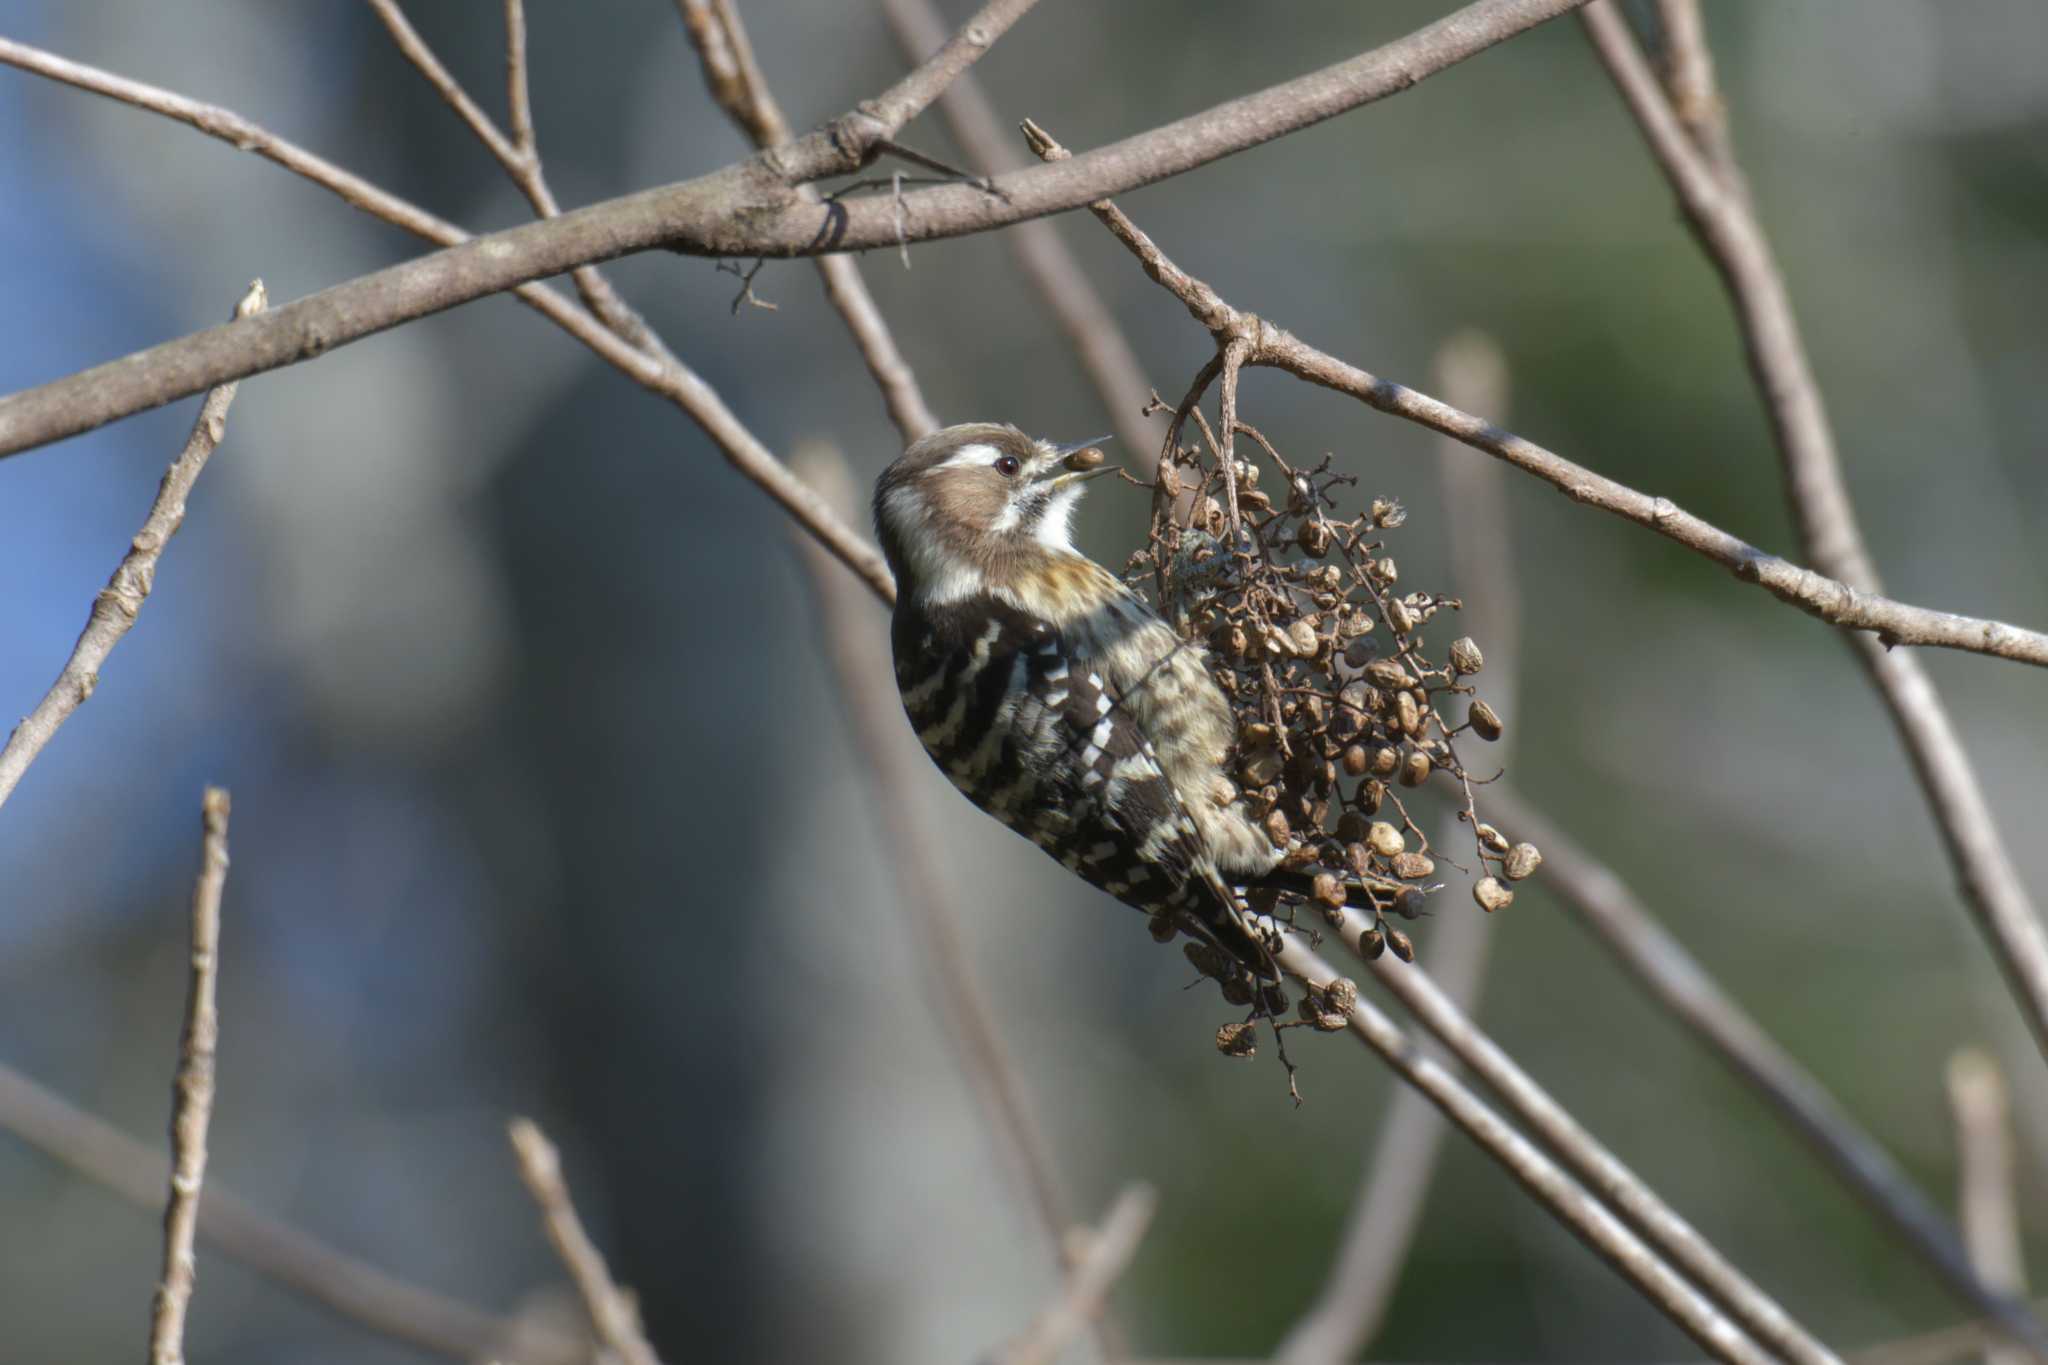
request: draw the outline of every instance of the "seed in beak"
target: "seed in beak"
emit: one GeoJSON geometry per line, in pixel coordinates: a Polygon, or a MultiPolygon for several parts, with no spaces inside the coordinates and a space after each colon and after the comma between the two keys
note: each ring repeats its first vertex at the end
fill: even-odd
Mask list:
{"type": "Polygon", "coordinates": [[[1062,462],[1067,470],[1078,473],[1093,470],[1101,466],[1106,458],[1104,453],[1099,447],[1089,446],[1067,454],[1062,462]]]}

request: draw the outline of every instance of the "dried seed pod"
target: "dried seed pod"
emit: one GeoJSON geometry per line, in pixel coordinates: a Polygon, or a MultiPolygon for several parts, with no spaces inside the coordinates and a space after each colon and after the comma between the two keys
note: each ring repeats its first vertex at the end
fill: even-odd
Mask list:
{"type": "Polygon", "coordinates": [[[1380,559],[1374,566],[1375,575],[1385,584],[1390,585],[1398,581],[1398,566],[1393,558],[1389,557],[1380,559]]]}
{"type": "Polygon", "coordinates": [[[1495,877],[1488,876],[1480,879],[1474,886],[1473,895],[1475,902],[1488,913],[1504,908],[1513,902],[1515,893],[1495,877]]]}
{"type": "Polygon", "coordinates": [[[1481,650],[1470,637],[1460,637],[1451,643],[1448,653],[1449,661],[1453,671],[1461,675],[1475,675],[1481,672],[1484,660],[1481,650]]]}
{"type": "Polygon", "coordinates": [[[1229,973],[1230,964],[1222,952],[1213,945],[1204,942],[1192,941],[1183,945],[1183,952],[1190,964],[1203,976],[1215,979],[1225,979],[1229,973]]]}
{"type": "Polygon", "coordinates": [[[1407,516],[1405,510],[1397,500],[1382,498],[1375,498],[1370,507],[1371,520],[1376,527],[1391,529],[1400,526],[1407,516]]]}
{"type": "Polygon", "coordinates": [[[1415,956],[1413,942],[1405,932],[1390,926],[1386,931],[1388,945],[1399,959],[1405,963],[1413,963],[1415,956]]]}
{"type": "Polygon", "coordinates": [[[1062,462],[1069,471],[1080,472],[1095,469],[1102,465],[1106,457],[1101,449],[1091,446],[1069,453],[1062,462]]]}
{"type": "Polygon", "coordinates": [[[1324,720],[1327,708],[1325,700],[1320,694],[1312,694],[1300,699],[1301,713],[1312,726],[1320,727],[1324,720]]]}
{"type": "Polygon", "coordinates": [[[1275,741],[1277,732],[1271,724],[1264,722],[1253,722],[1244,726],[1241,733],[1242,744],[1247,748],[1269,745],[1275,741]]]}
{"type": "Polygon", "coordinates": [[[1354,738],[1364,726],[1365,718],[1360,711],[1345,705],[1339,705],[1331,716],[1328,728],[1331,738],[1341,742],[1354,738]]]}
{"type": "Polygon", "coordinates": [[[1336,839],[1343,843],[1362,842],[1366,836],[1367,828],[1366,817],[1353,810],[1347,810],[1340,815],[1334,831],[1336,839]]]}
{"type": "Polygon", "coordinates": [[[1248,1022],[1236,1022],[1223,1025],[1217,1031],[1215,1040],[1218,1051],[1226,1056],[1240,1059],[1254,1057],[1256,1049],[1256,1024],[1248,1022]]]}
{"type": "Polygon", "coordinates": [[[1378,687],[1392,691],[1415,687],[1415,679],[1394,659],[1381,659],[1370,663],[1365,670],[1367,677],[1378,687]]]}
{"type": "Polygon", "coordinates": [[[1433,770],[1433,765],[1429,754],[1419,751],[1414,751],[1409,753],[1402,766],[1399,776],[1402,785],[1413,788],[1421,786],[1428,778],[1433,770]]]}
{"type": "MultiPolygon", "coordinates": [[[[1366,636],[1360,635],[1348,644],[1344,653],[1344,660],[1351,668],[1365,668],[1377,655],[1377,642],[1366,636]]],[[[1346,616],[1340,629],[1340,635],[1350,631],[1354,623],[1364,622],[1366,629],[1370,628],[1369,620],[1361,616],[1346,616]]]]}
{"type": "Polygon", "coordinates": [[[1304,1023],[1315,1024],[1322,1014],[1322,1008],[1319,998],[1312,992],[1304,992],[1297,1002],[1297,1013],[1304,1023]]]}
{"type": "Polygon", "coordinates": [[[1522,880],[1534,874],[1542,862],[1542,855],[1539,849],[1531,843],[1524,842],[1515,845],[1505,857],[1503,869],[1504,875],[1511,880],[1522,880]]]}
{"type": "Polygon", "coordinates": [[[1400,752],[1391,745],[1379,745],[1371,753],[1371,771],[1378,777],[1392,776],[1400,765],[1400,752]]]}
{"type": "Polygon", "coordinates": [[[1412,692],[1403,690],[1394,694],[1394,718],[1400,730],[1405,734],[1414,735],[1420,733],[1423,725],[1423,711],[1412,692]]]}
{"type": "Polygon", "coordinates": [[[1425,905],[1425,895],[1417,888],[1404,888],[1395,894],[1393,909],[1402,918],[1412,920],[1421,916],[1425,905]]]}
{"type": "Polygon", "coordinates": [[[1361,783],[1354,795],[1354,807],[1366,816],[1377,812],[1384,800],[1386,792],[1385,784],[1377,778],[1371,778],[1361,783]]]}
{"type": "Polygon", "coordinates": [[[1305,521],[1301,525],[1297,538],[1297,542],[1303,552],[1317,559],[1323,558],[1329,551],[1331,543],[1331,536],[1328,528],[1319,521],[1305,521]]]}
{"type": "Polygon", "coordinates": [[[1471,727],[1483,740],[1494,741],[1500,739],[1503,732],[1502,722],[1491,706],[1482,700],[1475,700],[1470,707],[1469,720],[1471,727]]]}
{"type": "Polygon", "coordinates": [[[1225,978],[1221,981],[1220,988],[1222,996],[1227,1003],[1236,1006],[1245,1006],[1250,1004],[1253,998],[1251,986],[1241,974],[1225,978]]]}
{"type": "Polygon", "coordinates": [[[1234,622],[1225,621],[1212,632],[1210,639],[1211,647],[1218,653],[1230,659],[1243,659],[1248,647],[1248,638],[1242,626],[1234,622]]]}
{"type": "Polygon", "coordinates": [[[1286,849],[1290,841],[1291,830],[1286,814],[1276,807],[1268,812],[1263,822],[1264,832],[1276,848],[1286,849]]]}
{"type": "Polygon", "coordinates": [[[1256,487],[1260,477],[1260,471],[1258,465],[1242,460],[1233,461],[1233,471],[1236,482],[1240,490],[1256,487]]]}
{"type": "Polygon", "coordinates": [[[1349,1024],[1348,1016],[1340,1013],[1324,1013],[1318,1015],[1311,1023],[1318,1032],[1335,1032],[1344,1030],[1349,1024]]]}
{"type": "Polygon", "coordinates": [[[1270,511],[1272,507],[1272,500],[1264,491],[1240,486],[1238,498],[1241,509],[1262,513],[1270,511]]]}
{"type": "Polygon", "coordinates": [[[1404,851],[1394,856],[1391,861],[1391,868],[1395,876],[1403,880],[1419,880],[1429,876],[1435,871],[1435,864],[1427,855],[1416,851],[1404,851]]]}
{"type": "Polygon", "coordinates": [[[1397,633],[1406,634],[1414,630],[1418,622],[1413,611],[1404,600],[1396,598],[1389,601],[1386,610],[1389,623],[1397,633]]]}
{"type": "Polygon", "coordinates": [[[1177,497],[1182,490],[1183,482],[1174,462],[1166,461],[1159,465],[1156,476],[1156,482],[1161,494],[1169,500],[1177,497]]]}
{"type": "Polygon", "coordinates": [[[1171,916],[1162,914],[1149,917],[1147,928],[1154,941],[1163,944],[1171,941],[1177,934],[1178,928],[1171,916]]]}
{"type": "Polygon", "coordinates": [[[1357,950],[1360,955],[1369,960],[1377,959],[1385,952],[1386,940],[1384,933],[1378,929],[1369,929],[1360,934],[1357,950]]]}
{"type": "Polygon", "coordinates": [[[1392,858],[1405,850],[1405,838],[1401,830],[1386,821],[1376,821],[1369,828],[1367,842],[1372,852],[1383,857],[1392,858]]]}
{"type": "Polygon", "coordinates": [[[1337,977],[1326,986],[1322,994],[1322,1004],[1327,1011],[1340,1015],[1348,1015],[1357,1004],[1358,990],[1355,982],[1345,977],[1337,977]]]}
{"type": "Polygon", "coordinates": [[[1510,842],[1497,828],[1482,822],[1475,827],[1478,838],[1487,848],[1495,852],[1504,854],[1510,850],[1510,842]]]}
{"type": "Polygon", "coordinates": [[[1314,877],[1312,883],[1312,892],[1315,899],[1323,904],[1335,907],[1343,907],[1347,898],[1346,887],[1339,878],[1327,872],[1321,872],[1314,877]]]}
{"type": "Polygon", "coordinates": [[[1273,782],[1281,773],[1284,761],[1276,747],[1260,747],[1244,755],[1239,768],[1239,776],[1250,787],[1262,787],[1273,782]]]}
{"type": "Polygon", "coordinates": [[[1306,620],[1297,619],[1288,628],[1287,633],[1289,647],[1294,654],[1302,658],[1313,658],[1321,646],[1313,624],[1306,620]]]}
{"type": "Polygon", "coordinates": [[[1276,1017],[1284,1015],[1288,1007],[1288,998],[1284,988],[1276,983],[1265,986],[1262,997],[1265,1010],[1269,1015],[1276,1017]]]}
{"type": "Polygon", "coordinates": [[[1344,771],[1351,776],[1361,776],[1366,772],[1369,762],[1369,756],[1362,745],[1352,744],[1345,750],[1342,759],[1344,771]]]}

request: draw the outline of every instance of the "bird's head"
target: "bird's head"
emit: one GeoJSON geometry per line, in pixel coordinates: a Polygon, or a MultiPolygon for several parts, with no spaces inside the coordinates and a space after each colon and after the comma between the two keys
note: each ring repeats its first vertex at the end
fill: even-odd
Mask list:
{"type": "Polygon", "coordinates": [[[1033,439],[1007,424],[973,423],[947,427],[915,441],[877,480],[874,501],[875,522],[881,545],[905,597],[930,605],[960,599],[1025,572],[1048,559],[1074,555],[1069,522],[1086,480],[1111,469],[1107,466],[1077,471],[1067,467],[1068,457],[1108,437],[1062,446],[1033,439]]]}

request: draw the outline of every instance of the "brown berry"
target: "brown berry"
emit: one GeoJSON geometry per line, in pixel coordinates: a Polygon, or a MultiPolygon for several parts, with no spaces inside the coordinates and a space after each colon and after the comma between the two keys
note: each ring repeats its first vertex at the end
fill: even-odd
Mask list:
{"type": "Polygon", "coordinates": [[[1525,842],[1514,845],[1505,857],[1503,871],[1509,880],[1521,880],[1533,875],[1542,862],[1542,854],[1535,845],[1525,842]]]}
{"type": "Polygon", "coordinates": [[[1102,465],[1105,459],[1104,452],[1099,448],[1090,446],[1067,455],[1063,462],[1068,470],[1078,472],[1094,469],[1102,465]]]}
{"type": "Polygon", "coordinates": [[[1462,675],[1475,675],[1482,671],[1483,663],[1483,654],[1475,642],[1469,637],[1460,637],[1450,645],[1448,653],[1452,670],[1462,675]]]}
{"type": "Polygon", "coordinates": [[[1363,932],[1360,936],[1358,947],[1359,954],[1369,960],[1377,959],[1384,953],[1386,945],[1385,935],[1378,929],[1371,929],[1363,932]]]}
{"type": "Polygon", "coordinates": [[[1218,1029],[1216,1036],[1216,1048],[1225,1056],[1242,1059],[1254,1056],[1256,1048],[1256,1025],[1249,1022],[1237,1022],[1224,1025],[1218,1029]]]}
{"type": "Polygon", "coordinates": [[[1343,752],[1342,762],[1345,773],[1351,776],[1361,776],[1366,772],[1369,762],[1369,756],[1362,745],[1353,744],[1343,752]]]}
{"type": "Polygon", "coordinates": [[[1415,750],[1409,754],[1403,764],[1399,777],[1400,784],[1410,787],[1420,787],[1427,779],[1434,768],[1428,754],[1415,750]]]}
{"type": "Polygon", "coordinates": [[[1346,903],[1347,897],[1346,887],[1339,878],[1327,872],[1317,873],[1312,882],[1312,892],[1315,899],[1324,904],[1335,907],[1341,907],[1346,903]]]}
{"type": "Polygon", "coordinates": [[[1483,700],[1475,700],[1470,707],[1469,720],[1471,727],[1483,740],[1494,741],[1500,739],[1503,733],[1503,725],[1496,712],[1483,700]]]}
{"type": "Polygon", "coordinates": [[[1391,868],[1395,876],[1403,880],[1418,880],[1430,876],[1435,870],[1434,862],[1427,855],[1417,851],[1404,851],[1394,856],[1391,861],[1391,868]]]}
{"type": "Polygon", "coordinates": [[[1386,931],[1388,945],[1399,959],[1405,963],[1413,963],[1415,956],[1413,942],[1406,933],[1396,928],[1389,927],[1386,931]]]}
{"type": "Polygon", "coordinates": [[[1489,876],[1481,879],[1473,886],[1473,898],[1483,911],[1490,913],[1502,909],[1512,903],[1515,893],[1496,878],[1489,876]]]}
{"type": "Polygon", "coordinates": [[[1390,859],[1405,849],[1405,839],[1401,831],[1389,822],[1375,821],[1369,828],[1367,841],[1373,853],[1390,859]]]}
{"type": "Polygon", "coordinates": [[[1331,535],[1326,526],[1320,521],[1305,521],[1301,527],[1296,540],[1303,552],[1314,558],[1320,559],[1328,553],[1331,543],[1331,535]]]}

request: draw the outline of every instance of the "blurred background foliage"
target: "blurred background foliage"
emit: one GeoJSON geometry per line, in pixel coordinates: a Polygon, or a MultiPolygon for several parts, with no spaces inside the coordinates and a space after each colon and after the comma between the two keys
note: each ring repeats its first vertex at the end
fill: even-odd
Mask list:
{"type": "MultiPolygon", "coordinates": [[[[508,1113],[534,1113],[561,1143],[586,1214],[669,1359],[961,1361],[1019,1328],[1054,1285],[1036,1230],[1003,1180],[926,1000],[785,525],[689,425],[511,301],[495,298],[248,383],[141,624],[0,819],[0,1057],[141,1136],[164,1125],[202,781],[234,790],[213,1180],[395,1272],[507,1312],[559,1279],[502,1141],[508,1113]]],[[[1659,539],[1518,479],[1510,488],[1525,648],[1516,782],[1633,881],[1675,933],[1945,1201],[1954,1178],[1941,1064],[1959,1044],[1983,1043],[2012,1068],[2023,1153],[2048,1140],[2048,1087],[1972,927],[1889,724],[1830,632],[1659,539]]],[[[1515,430],[1780,552],[1797,551],[1726,304],[1578,31],[1554,23],[1394,99],[1123,200],[1170,253],[1233,300],[1376,372],[1421,384],[1434,348],[1462,327],[1490,331],[1513,365],[1515,430]]],[[[1802,313],[1878,563],[1902,599],[2033,624],[2048,619],[2048,327],[2048,11],[2028,0],[1728,0],[1708,13],[1737,139],[1802,313]]],[[[1224,1062],[1208,1042],[1223,1008],[1129,916],[959,801],[935,776],[916,792],[1078,1210],[1098,1211],[1128,1178],[1157,1182],[1162,1212],[1116,1302],[1141,1353],[1265,1352],[1319,1282],[1388,1091],[1381,1069],[1340,1038],[1298,1042],[1307,1107],[1291,1110],[1277,1066],[1224,1062]]],[[[0,389],[15,390],[224,318],[252,275],[285,300],[419,252],[417,244],[267,165],[165,121],[0,71],[0,389]]],[[[1481,1018],[1563,1101],[1830,1342],[1866,1344],[1962,1317],[1922,1270],[1549,902],[1539,883],[1503,915],[1481,1018]]],[[[0,30],[232,108],[476,230],[520,221],[524,205],[359,7],[0,1],[0,30]]],[[[1000,108],[1085,149],[1375,45],[1437,16],[1449,2],[1193,7],[1042,5],[978,69],[1000,108]]],[[[1641,1361],[1693,1352],[1487,1162],[1452,1138],[1377,1358],[1641,1361]]],[[[740,156],[665,0],[530,5],[536,116],[557,194],[573,204],[696,173],[740,156]]],[[[619,264],[614,279],[775,450],[827,437],[869,478],[899,446],[809,268],[772,264],[755,283],[779,311],[727,310],[734,283],[705,261],[652,255],[619,264]]],[[[191,418],[188,402],[0,466],[0,707],[21,714],[48,684],[191,418]]],[[[1064,439],[1109,425],[999,239],[980,236],[867,259],[867,275],[942,417],[1003,419],[1064,439]]],[[[0,1309],[10,1361],[111,1358],[136,1351],[158,1248],[151,1218],[0,1137],[0,1309]]],[[[1413,511],[1396,544],[1406,584],[1447,590],[1435,448],[1425,434],[1273,374],[1247,375],[1245,413],[1293,454],[1322,452],[1413,511]]],[[[2048,707],[2040,674],[1976,657],[1930,657],[2032,888],[2048,895],[2048,707]]],[[[860,4],[744,4],[770,81],[800,127],[838,113],[903,69],[879,16],[860,4]]],[[[419,1360],[204,1251],[193,1360],[419,1360]]],[[[1061,222],[1163,390],[1178,394],[1209,344],[1090,220],[1061,222]]],[[[498,7],[416,5],[413,21],[487,107],[500,99],[498,7]]],[[[1142,536],[1142,499],[1099,484],[1080,539],[1115,562],[1142,536]]],[[[2020,1173],[2037,1265],[2048,1235],[2031,1154],[2020,1173]]],[[[907,140],[950,156],[941,124],[926,118],[907,140]]]]}

